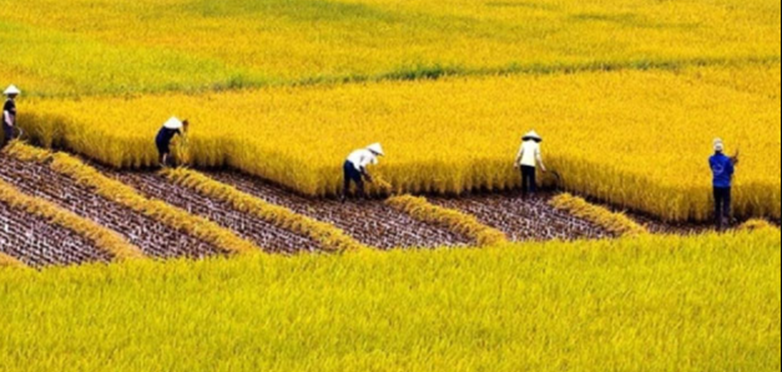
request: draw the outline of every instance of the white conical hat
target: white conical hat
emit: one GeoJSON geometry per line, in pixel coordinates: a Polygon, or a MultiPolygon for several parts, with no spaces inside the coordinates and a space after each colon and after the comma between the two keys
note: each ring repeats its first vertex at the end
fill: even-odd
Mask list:
{"type": "Polygon", "coordinates": [[[714,143],[714,150],[719,152],[724,151],[724,141],[720,138],[715,138],[714,143]]]}
{"type": "Polygon", "coordinates": [[[171,117],[164,125],[165,128],[170,129],[180,129],[184,126],[183,125],[182,121],[175,117],[171,117]]]}
{"type": "Polygon", "coordinates": [[[525,140],[534,139],[532,140],[542,141],[542,138],[534,129],[523,136],[523,139],[525,140]]]}
{"type": "Polygon", "coordinates": [[[376,143],[367,147],[367,151],[368,150],[381,156],[383,156],[385,155],[382,147],[380,143],[376,143]]]}
{"type": "Polygon", "coordinates": [[[5,95],[17,95],[21,94],[21,91],[14,85],[10,85],[4,92],[5,95]]]}

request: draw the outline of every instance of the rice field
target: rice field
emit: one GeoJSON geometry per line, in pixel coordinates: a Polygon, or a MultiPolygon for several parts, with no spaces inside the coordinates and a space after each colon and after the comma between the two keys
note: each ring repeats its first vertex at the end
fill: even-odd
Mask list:
{"type": "Polygon", "coordinates": [[[637,238],[614,241],[512,245],[482,250],[363,252],[336,256],[306,255],[291,259],[273,256],[161,263],[148,262],[49,270],[39,273],[0,270],[0,371],[65,371],[258,371],[520,371],[739,371],[772,372],[780,369],[780,238],[779,229],[723,236],[637,238]]]}
{"type": "Polygon", "coordinates": [[[742,216],[780,218],[780,70],[779,65],[757,65],[696,68],[679,71],[625,71],[533,76],[529,75],[458,78],[420,82],[392,82],[292,88],[278,88],[203,95],[166,94],[119,98],[86,98],[78,100],[48,100],[31,103],[32,114],[23,118],[31,138],[46,145],[62,146],[115,167],[135,168],[155,165],[157,157],[151,135],[172,112],[194,122],[186,151],[192,165],[200,167],[229,167],[270,180],[311,196],[336,195],[341,189],[341,167],[345,156],[356,147],[381,140],[389,153],[378,170],[397,192],[454,194],[480,190],[500,191],[518,187],[521,179],[512,165],[522,134],[533,127],[544,135],[544,158],[562,176],[562,187],[621,207],[642,211],[670,221],[708,220],[711,210],[709,157],[713,138],[724,137],[731,153],[741,151],[743,160],[736,181],[735,213],[742,216]]]}
{"type": "Polygon", "coordinates": [[[610,0],[589,3],[558,0],[511,0],[505,1],[431,0],[408,2],[389,0],[224,0],[219,2],[200,0],[28,0],[5,4],[0,11],[0,52],[4,57],[4,70],[27,81],[26,91],[37,96],[77,96],[87,94],[125,95],[129,92],[196,91],[282,84],[436,77],[445,74],[480,74],[488,72],[545,72],[563,70],[593,70],[607,67],[648,68],[732,61],[765,60],[780,61],[780,4],[769,0],[664,1],[610,0]]]}
{"type": "Polygon", "coordinates": [[[780,254],[782,89],[780,3],[769,0],[499,0],[23,0],[0,4],[0,84],[21,87],[16,106],[15,141],[0,150],[0,372],[190,371],[561,372],[771,372],[780,370],[781,258],[780,254]],[[714,232],[711,157],[716,136],[740,159],[733,183],[733,214],[726,231],[714,232]],[[355,149],[380,141],[387,154],[370,171],[376,180],[367,198],[340,200],[345,157],[355,149]],[[542,154],[550,173],[539,172],[542,191],[531,196],[520,191],[521,178],[513,163],[523,134],[533,129],[543,135],[542,154]],[[185,167],[160,169],[154,135],[171,115],[190,120],[190,131],[173,142],[173,157],[185,167]]]}

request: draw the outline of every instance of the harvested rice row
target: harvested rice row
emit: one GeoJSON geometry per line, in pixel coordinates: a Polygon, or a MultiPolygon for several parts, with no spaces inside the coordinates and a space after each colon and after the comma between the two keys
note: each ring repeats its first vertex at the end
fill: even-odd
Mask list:
{"type": "Polygon", "coordinates": [[[116,260],[141,259],[145,256],[140,249],[128,242],[116,232],[108,229],[89,220],[81,217],[54,204],[44,200],[26,195],[7,183],[0,181],[0,202],[5,203],[11,207],[39,217],[76,233],[94,244],[96,248],[108,253],[116,260]]]}
{"type": "Polygon", "coordinates": [[[7,149],[7,153],[24,161],[33,161],[47,165],[53,170],[69,177],[81,184],[94,189],[96,193],[112,201],[125,206],[139,213],[143,214],[172,228],[186,233],[212,245],[226,252],[243,254],[261,251],[252,243],[239,237],[231,231],[222,227],[207,219],[195,216],[185,211],[158,200],[147,199],[131,187],[108,177],[74,157],[64,153],[56,153],[36,148],[20,143],[16,143],[7,149]]]}
{"type": "Polygon", "coordinates": [[[478,221],[476,217],[451,209],[440,207],[429,203],[425,198],[408,195],[403,195],[390,198],[386,201],[388,205],[421,221],[445,227],[456,233],[461,234],[469,238],[475,242],[480,246],[487,246],[507,243],[508,239],[504,233],[498,230],[485,225],[478,221]]]}
{"type": "Polygon", "coordinates": [[[751,219],[739,226],[738,230],[752,231],[759,230],[774,229],[779,230],[779,228],[766,220],[762,219],[751,219]]]}
{"type": "Polygon", "coordinates": [[[178,185],[192,189],[208,197],[228,203],[234,208],[242,212],[253,215],[275,226],[298,234],[307,236],[320,243],[323,249],[331,251],[347,251],[359,249],[366,247],[346,234],[340,229],[330,224],[318,221],[309,217],[299,214],[287,208],[273,204],[240,191],[234,187],[217,181],[201,173],[184,168],[167,170],[163,172],[164,176],[178,185]]]}
{"type": "Polygon", "coordinates": [[[565,193],[552,198],[550,204],[556,208],[570,213],[577,217],[594,223],[603,227],[607,230],[620,236],[634,236],[648,234],[648,230],[631,219],[622,213],[616,213],[611,211],[606,208],[594,205],[581,198],[565,193]]]}
{"type": "Polygon", "coordinates": [[[27,265],[16,259],[1,252],[0,253],[0,269],[5,268],[27,268],[27,265]]]}

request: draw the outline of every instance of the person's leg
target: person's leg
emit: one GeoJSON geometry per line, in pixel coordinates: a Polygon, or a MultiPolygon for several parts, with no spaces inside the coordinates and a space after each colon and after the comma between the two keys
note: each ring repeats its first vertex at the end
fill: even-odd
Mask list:
{"type": "Polygon", "coordinates": [[[0,142],[0,148],[3,148],[10,143],[13,137],[13,127],[7,126],[3,123],[3,140],[1,144],[0,142]]]}
{"type": "Polygon", "coordinates": [[[352,175],[351,168],[353,166],[348,163],[347,163],[343,166],[344,182],[343,188],[342,199],[343,201],[347,198],[350,192],[350,188],[352,179],[352,175]]]}
{"type": "Polygon", "coordinates": [[[713,191],[714,199],[714,206],[716,227],[718,231],[721,231],[723,227],[723,215],[722,217],[723,209],[723,193],[721,189],[715,187],[713,191]]]}
{"type": "Polygon", "coordinates": [[[530,171],[531,167],[526,166],[522,166],[522,179],[523,177],[522,193],[525,198],[531,194],[532,190],[532,179],[530,171]]]}
{"type": "Polygon", "coordinates": [[[537,192],[537,177],[536,168],[532,167],[531,166],[529,170],[530,184],[530,193],[534,196],[537,192]]]}
{"type": "Polygon", "coordinates": [[[722,213],[724,221],[724,227],[730,228],[732,217],[731,219],[732,205],[731,207],[732,199],[732,192],[731,188],[725,188],[724,192],[722,204],[723,208],[723,212],[722,213]]]}
{"type": "Polygon", "coordinates": [[[365,198],[365,182],[364,182],[362,177],[360,176],[354,181],[356,182],[357,190],[357,194],[358,198],[363,199],[365,198]]]}

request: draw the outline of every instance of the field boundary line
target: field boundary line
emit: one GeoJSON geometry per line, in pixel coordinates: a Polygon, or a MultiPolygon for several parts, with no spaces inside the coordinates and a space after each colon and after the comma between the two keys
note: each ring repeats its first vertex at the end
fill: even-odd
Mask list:
{"type": "Polygon", "coordinates": [[[647,229],[633,220],[623,213],[613,212],[606,208],[592,204],[581,198],[568,193],[564,193],[556,196],[550,200],[549,204],[556,209],[567,212],[577,217],[594,223],[619,236],[633,236],[644,235],[649,233],[647,229]]]}
{"type": "Polygon", "coordinates": [[[30,267],[21,261],[15,258],[4,253],[0,252],[0,269],[8,268],[27,269],[30,267]]]}
{"type": "Polygon", "coordinates": [[[420,221],[444,227],[451,231],[465,236],[472,240],[480,246],[492,246],[508,243],[508,238],[503,232],[482,223],[474,216],[455,210],[434,205],[428,202],[426,198],[409,195],[394,196],[386,200],[386,204],[399,211],[407,214],[413,218],[420,221]]]}
{"type": "Polygon", "coordinates": [[[107,176],[77,158],[65,153],[48,151],[17,142],[6,150],[8,154],[24,161],[33,161],[48,166],[54,171],[69,177],[79,184],[91,188],[98,194],[109,200],[129,208],[169,227],[188,234],[214,246],[219,249],[229,253],[247,254],[262,251],[256,245],[238,236],[233,232],[218,225],[214,222],[205,218],[193,215],[183,210],[170,205],[162,201],[144,197],[134,188],[107,176]]]}
{"type": "MultiPolygon", "coordinates": [[[[178,93],[189,95],[234,92],[271,88],[327,87],[346,84],[358,84],[392,82],[416,82],[449,78],[477,78],[504,75],[508,76],[517,75],[543,76],[547,75],[626,71],[676,71],[689,68],[720,66],[740,66],[774,64],[782,61],[782,56],[772,54],[736,58],[730,57],[700,57],[669,59],[631,59],[623,61],[596,60],[573,63],[528,63],[512,62],[503,66],[491,67],[476,67],[450,66],[446,64],[438,63],[394,69],[367,74],[348,74],[320,76],[305,76],[288,80],[268,81],[249,81],[237,86],[230,82],[222,81],[215,81],[207,87],[196,87],[148,89],[134,90],[132,94],[140,95],[144,94],[159,95],[178,93]]],[[[81,97],[124,97],[123,93],[97,91],[87,94],[67,93],[49,94],[34,92],[30,96],[45,99],[69,99],[81,97]]]]}
{"type": "Polygon", "coordinates": [[[234,187],[215,180],[199,172],[184,168],[164,170],[162,173],[165,177],[176,184],[193,190],[201,194],[227,203],[237,210],[257,217],[279,228],[299,234],[307,236],[320,243],[324,250],[341,252],[368,248],[348,235],[342,230],[330,224],[299,214],[288,208],[271,203],[243,192],[234,187]]]}
{"type": "Polygon", "coordinates": [[[144,254],[140,248],[128,242],[118,233],[56,205],[43,199],[27,195],[8,183],[0,180],[0,201],[15,209],[37,216],[51,223],[69,230],[81,236],[94,244],[96,248],[110,254],[117,261],[146,258],[144,254]]]}

